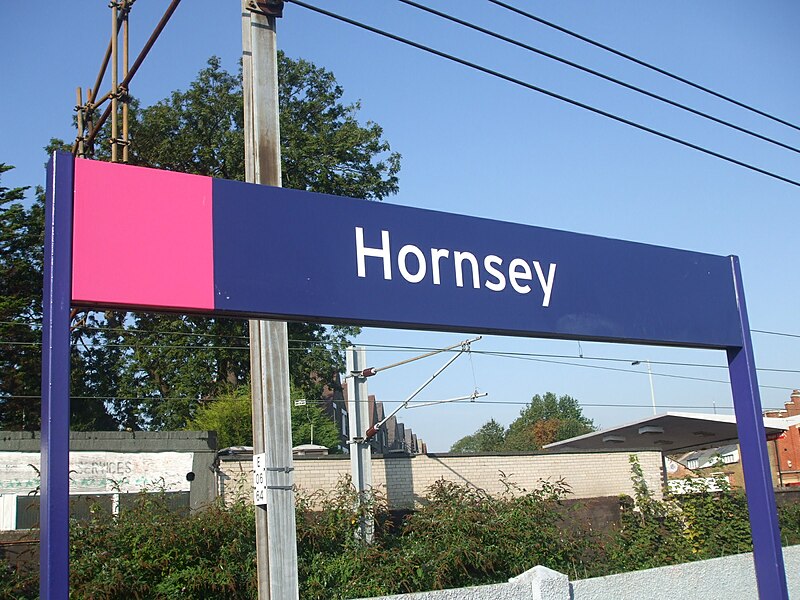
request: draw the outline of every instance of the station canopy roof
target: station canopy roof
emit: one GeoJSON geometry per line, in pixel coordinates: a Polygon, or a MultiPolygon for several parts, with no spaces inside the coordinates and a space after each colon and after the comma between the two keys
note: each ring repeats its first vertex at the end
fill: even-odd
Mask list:
{"type": "MultiPolygon", "coordinates": [[[[738,436],[735,417],[731,415],[668,412],[660,415],[656,415],[633,422],[575,437],[547,445],[545,449],[559,451],[636,450],[657,450],[670,454],[716,447],[738,442],[738,436]]],[[[766,434],[768,439],[778,436],[800,420],[796,418],[764,418],[766,434]]]]}

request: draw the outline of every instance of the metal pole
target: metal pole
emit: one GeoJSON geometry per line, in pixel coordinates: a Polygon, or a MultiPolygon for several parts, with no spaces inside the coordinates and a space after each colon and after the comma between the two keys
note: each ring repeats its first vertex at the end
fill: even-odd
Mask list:
{"type": "Polygon", "coordinates": [[[117,146],[118,130],[118,94],[119,90],[118,73],[118,65],[119,61],[118,52],[119,23],[118,18],[118,3],[114,0],[111,5],[112,11],[112,65],[111,102],[111,162],[118,162],[118,150],[117,146]]]}
{"type": "MultiPolygon", "coordinates": [[[[348,442],[350,450],[352,480],[358,494],[358,509],[361,514],[361,508],[365,503],[367,493],[372,484],[371,467],[371,447],[366,438],[366,433],[370,425],[367,379],[362,373],[366,366],[366,352],[364,347],[351,347],[346,348],[346,368],[348,373],[352,375],[347,387],[347,395],[349,419],[349,430],[350,438],[348,442]]],[[[373,523],[370,516],[362,513],[359,519],[359,537],[366,543],[371,543],[373,538],[373,523]]]]}
{"type": "Polygon", "coordinates": [[[78,133],[76,146],[75,150],[78,156],[82,158],[85,157],[85,153],[84,142],[85,136],[84,113],[85,109],[82,98],[82,90],[79,86],[76,90],[76,124],[78,133]]]}
{"type": "Polygon", "coordinates": [[[94,87],[92,89],[86,101],[90,104],[94,104],[96,95],[99,90],[110,60],[113,46],[113,37],[109,42],[99,71],[95,81],[94,87]]]}
{"type": "Polygon", "coordinates": [[[731,257],[731,263],[742,334],[742,348],[728,348],[729,371],[741,452],[753,545],[753,556],[759,597],[763,599],[789,600],[774,491],[752,344],[739,263],[737,257],[731,257]]]}
{"type": "Polygon", "coordinates": [[[481,340],[483,336],[476,336],[478,337],[463,341],[445,348],[434,350],[430,352],[381,367],[373,367],[367,368],[364,372],[364,376],[373,376],[380,372],[399,366],[400,366],[448,351],[457,348],[463,348],[465,344],[469,344],[481,340]]]}
{"type": "Polygon", "coordinates": [[[650,388],[651,394],[651,398],[653,413],[655,416],[657,413],[655,397],[653,379],[650,360],[646,361],[649,379],[650,388]]]}
{"type": "Polygon", "coordinates": [[[44,286],[43,295],[42,352],[41,457],[40,482],[40,599],[45,600],[67,600],[69,595],[69,451],[70,405],[69,387],[70,377],[70,326],[73,168],[73,156],[56,152],[49,163],[45,211],[44,286]]]}
{"type": "MultiPolygon", "coordinates": [[[[264,452],[266,456],[267,480],[267,505],[256,509],[256,535],[259,600],[274,599],[279,600],[299,598],[294,498],[292,486],[291,419],[288,362],[288,339],[286,322],[250,321],[250,330],[254,453],[264,452]]],[[[246,179],[250,182],[281,186],[281,168],[278,99],[276,18],[262,13],[242,0],[243,66],[243,82],[245,129],[246,179]]]]}
{"type": "Polygon", "coordinates": [[[119,125],[117,121],[117,115],[119,111],[119,21],[118,19],[119,7],[115,1],[111,3],[111,162],[118,162],[119,158],[117,155],[117,138],[119,135],[119,125]]]}
{"type": "MultiPolygon", "coordinates": [[[[129,159],[128,141],[129,127],[129,96],[127,87],[123,88],[122,109],[122,161],[127,164],[129,159]]],[[[128,82],[129,62],[129,18],[131,2],[128,0],[124,0],[123,13],[123,79],[128,82]]]]}
{"type": "MultiPolygon", "coordinates": [[[[165,13],[131,67],[124,79],[119,85],[119,87],[127,88],[134,76],[177,7],[181,0],[172,0],[165,13]]],[[[109,116],[112,110],[111,104],[106,109],[88,135],[86,144],[91,147],[102,126],[109,116]]],[[[112,85],[112,92],[116,91],[116,87],[112,85]]],[[[112,36],[112,46],[115,44],[114,39],[112,36]]],[[[100,104],[101,102],[94,103],[92,100],[92,105],[100,104]]],[[[97,88],[93,92],[97,94],[97,88]]]]}
{"type": "MultiPolygon", "coordinates": [[[[469,349],[471,342],[481,339],[480,335],[479,337],[471,340],[467,340],[457,345],[462,347],[459,352],[452,357],[409,396],[395,409],[380,421],[369,428],[366,433],[367,438],[372,438],[387,421],[401,410],[407,407],[411,400],[416,396],[448,367],[465,352],[469,349]]],[[[371,376],[374,369],[365,369],[358,374],[351,372],[354,376],[371,376]]]]}
{"type": "MultiPolygon", "coordinates": [[[[93,128],[93,117],[94,107],[89,99],[96,93],[91,87],[87,91],[87,102],[85,107],[86,111],[86,118],[85,127],[87,135],[93,128]]],[[[93,148],[86,140],[86,136],[84,136],[84,142],[85,154],[92,155],[93,153],[93,148]]]]}

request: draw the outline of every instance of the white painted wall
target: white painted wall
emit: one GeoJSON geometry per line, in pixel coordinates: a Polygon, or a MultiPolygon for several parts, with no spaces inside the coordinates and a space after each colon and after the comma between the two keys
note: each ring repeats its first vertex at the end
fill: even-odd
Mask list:
{"type": "MultiPolygon", "coordinates": [[[[568,582],[567,576],[540,566],[530,570],[504,584],[387,596],[370,600],[492,600],[496,599],[533,600],[759,600],[756,583],[752,552],[733,556],[583,580],[568,582]]],[[[790,598],[800,598],[800,546],[784,547],[784,557],[790,598]]]]}
{"type": "Polygon", "coordinates": [[[16,494],[0,494],[0,531],[12,530],[16,528],[17,506],[17,498],[16,494]]]}
{"type": "MultiPolygon", "coordinates": [[[[70,493],[136,493],[142,490],[189,491],[190,485],[185,475],[192,470],[193,452],[128,452],[72,451],[70,455],[70,493]]],[[[0,494],[26,495],[36,490],[39,484],[40,453],[34,452],[2,451],[0,455],[0,494]]]]}

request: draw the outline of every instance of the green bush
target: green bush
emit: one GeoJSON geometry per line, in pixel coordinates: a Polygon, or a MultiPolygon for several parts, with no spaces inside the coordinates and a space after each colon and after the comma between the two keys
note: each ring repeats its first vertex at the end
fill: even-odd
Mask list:
{"type": "Polygon", "coordinates": [[[39,594],[38,579],[38,573],[34,572],[20,571],[16,569],[6,561],[0,561],[0,598],[11,600],[22,600],[38,598],[39,594]]]}
{"type": "Polygon", "coordinates": [[[695,559],[704,559],[752,551],[752,542],[746,497],[743,491],[730,489],[725,479],[719,479],[716,486],[723,491],[712,491],[704,481],[689,482],[690,492],[676,499],[685,527],[684,535],[695,559]]]}
{"type": "Polygon", "coordinates": [[[620,526],[607,542],[608,566],[610,572],[622,572],[680,563],[692,559],[691,546],[684,534],[685,530],[680,509],[674,501],[656,501],[648,488],[640,465],[636,456],[630,457],[635,498],[624,497],[620,498],[621,518],[620,526]]]}
{"type": "Polygon", "coordinates": [[[226,507],[215,505],[189,516],[169,508],[163,493],[141,493],[133,507],[122,510],[117,517],[97,513],[93,519],[73,523],[71,529],[71,597],[107,599],[120,598],[219,598],[242,599],[254,597],[255,583],[252,565],[255,555],[255,542],[252,507],[241,503],[226,507]]]}
{"type": "Polygon", "coordinates": [[[780,527],[781,531],[782,541],[784,545],[791,545],[800,544],[800,503],[793,503],[778,507],[778,514],[780,527]]]}
{"type": "MultiPolygon", "coordinates": [[[[428,491],[425,505],[394,522],[383,497],[369,493],[360,501],[348,478],[329,494],[297,495],[297,527],[300,597],[304,600],[332,600],[502,582],[540,563],[577,579],[678,563],[751,550],[745,495],[727,489],[716,493],[698,484],[695,493],[658,501],[647,488],[640,466],[632,459],[634,498],[622,497],[620,526],[608,532],[597,532],[571,518],[571,509],[563,502],[570,490],[561,482],[541,482],[538,488],[528,492],[508,482],[504,494],[492,495],[473,486],[438,480],[428,491]],[[361,518],[374,519],[373,543],[364,545],[357,536],[361,518]]],[[[245,502],[212,506],[193,514],[182,514],[169,507],[164,494],[142,494],[136,503],[116,516],[97,511],[90,520],[71,523],[71,597],[78,599],[256,599],[254,509],[245,502]]],[[[38,597],[37,574],[18,573],[0,561],[0,598],[23,599],[38,597]]],[[[800,541],[800,505],[789,505],[779,510],[783,539],[791,544],[800,541]]]]}

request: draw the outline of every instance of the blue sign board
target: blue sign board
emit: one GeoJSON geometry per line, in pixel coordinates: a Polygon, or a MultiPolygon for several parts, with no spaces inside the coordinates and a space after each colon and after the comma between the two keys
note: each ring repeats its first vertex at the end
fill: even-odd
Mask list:
{"type": "Polygon", "coordinates": [[[737,259],[424,210],[86,160],[56,152],[48,172],[43,320],[41,521],[41,598],[68,598],[68,549],[69,331],[71,306],[97,306],[347,323],[530,336],[724,349],[727,355],[747,490],[759,592],[763,598],[788,598],[773,489],[741,274],[737,259]]]}
{"type": "Polygon", "coordinates": [[[730,258],[433,211],[222,180],[216,180],[213,195],[215,310],[244,314],[267,314],[280,317],[443,330],[470,331],[566,339],[618,341],[721,348],[741,345],[742,338],[734,292],[730,258]]]}
{"type": "Polygon", "coordinates": [[[79,159],[75,163],[72,299],[75,305],[119,306],[305,320],[574,339],[724,348],[739,346],[742,341],[730,258],[401,206],[79,159]]]}

